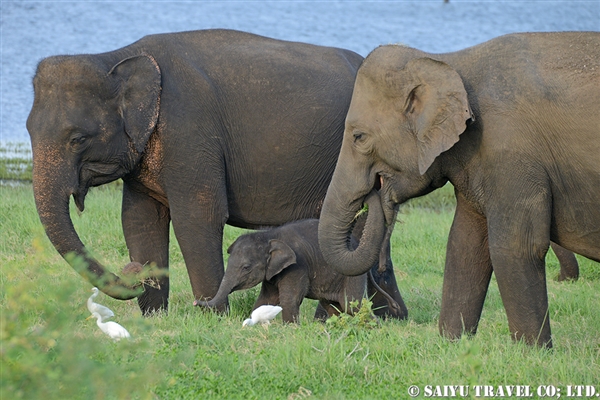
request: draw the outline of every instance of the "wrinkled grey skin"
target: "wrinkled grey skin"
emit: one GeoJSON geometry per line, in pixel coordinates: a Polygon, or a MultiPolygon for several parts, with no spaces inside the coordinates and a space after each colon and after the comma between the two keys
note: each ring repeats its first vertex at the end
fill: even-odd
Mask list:
{"type": "MultiPolygon", "coordinates": [[[[226,271],[218,292],[211,301],[197,301],[196,304],[205,307],[214,308],[226,303],[229,294],[235,291],[248,289],[262,283],[260,294],[255,303],[253,309],[265,304],[278,305],[282,307],[282,319],[287,322],[297,322],[300,306],[304,298],[319,300],[320,306],[327,312],[327,316],[338,314],[338,310],[352,312],[347,303],[353,300],[361,300],[364,296],[381,295],[382,291],[376,289],[372,286],[374,282],[369,280],[367,273],[352,277],[341,275],[327,266],[319,250],[317,234],[318,230],[318,219],[309,219],[287,224],[277,228],[241,235],[229,248],[229,257],[226,271]]],[[[377,314],[391,316],[402,319],[407,317],[407,310],[402,301],[399,305],[391,297],[386,296],[388,303],[385,307],[375,310],[377,314]]],[[[368,222],[383,224],[383,218],[373,218],[368,222]]],[[[381,242],[383,235],[372,239],[381,242]]],[[[377,204],[381,202],[375,192],[377,204]]],[[[365,228],[365,235],[369,228],[368,224],[365,228]]],[[[318,312],[316,317],[322,317],[318,312]]]]}
{"type": "Polygon", "coordinates": [[[442,334],[451,338],[476,332],[492,271],[496,277],[513,338],[542,346],[552,347],[545,273],[545,257],[551,241],[569,250],[600,262],[600,112],[600,32],[564,32],[507,35],[459,52],[444,54],[430,54],[404,46],[381,46],[370,54],[359,69],[347,118],[342,148],[320,217],[319,240],[325,259],[338,272],[350,274],[363,273],[366,269],[352,260],[377,257],[376,251],[367,247],[353,251],[347,245],[351,222],[366,196],[379,186],[384,210],[435,190],[450,181],[456,190],[457,206],[448,241],[439,327],[442,334]],[[355,255],[363,250],[372,253],[355,255]]]}
{"type": "MultiPolygon", "coordinates": [[[[235,31],[211,30],[147,36],[124,48],[102,54],[48,57],[39,64],[34,81],[35,99],[27,123],[33,150],[33,188],[39,216],[53,245],[79,273],[105,293],[120,300],[136,297],[144,314],[168,308],[169,231],[171,222],[184,258],[195,300],[213,297],[217,291],[223,275],[222,238],[224,224],[248,228],[279,225],[293,220],[318,217],[341,144],[344,120],[351,96],[355,75],[363,57],[346,50],[276,40],[235,31]],[[119,278],[91,256],[74,230],[68,209],[71,195],[82,212],[88,188],[119,179],[123,179],[122,225],[131,261],[145,265],[144,270],[130,269],[119,278]],[[153,285],[139,286],[140,278],[152,265],[158,273],[153,285]]],[[[386,262],[383,280],[397,293],[389,253],[382,256],[386,262]]]]}
{"type": "Polygon", "coordinates": [[[571,252],[551,241],[550,245],[556,256],[559,262],[560,268],[559,275],[555,278],[559,281],[576,281],[579,277],[579,265],[575,255],[571,252]]]}

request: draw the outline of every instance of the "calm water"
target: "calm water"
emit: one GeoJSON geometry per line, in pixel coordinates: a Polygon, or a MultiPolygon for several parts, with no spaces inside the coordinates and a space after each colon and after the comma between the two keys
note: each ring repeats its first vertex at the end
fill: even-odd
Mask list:
{"type": "Polygon", "coordinates": [[[506,33],[528,31],[600,30],[600,1],[480,1],[452,0],[445,4],[442,0],[428,1],[214,1],[190,2],[154,1],[150,2],[132,1],[113,2],[95,1],[48,1],[40,2],[3,0],[1,4],[1,63],[0,144],[11,142],[30,143],[25,122],[33,101],[31,82],[37,64],[43,57],[59,54],[98,53],[122,47],[148,34],[210,28],[228,28],[246,31],[276,38],[351,49],[364,56],[379,44],[402,43],[431,52],[448,52],[471,46],[506,33]]]}

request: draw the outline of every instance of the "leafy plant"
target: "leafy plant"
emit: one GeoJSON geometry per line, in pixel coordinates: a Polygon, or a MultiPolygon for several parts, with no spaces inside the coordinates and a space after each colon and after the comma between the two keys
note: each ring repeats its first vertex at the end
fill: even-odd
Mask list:
{"type": "Polygon", "coordinates": [[[330,329],[347,331],[352,334],[356,334],[366,329],[373,329],[379,325],[378,319],[374,314],[372,308],[373,302],[369,299],[362,299],[362,301],[354,300],[350,301],[348,305],[350,309],[355,311],[351,314],[342,312],[338,315],[334,315],[326,320],[326,326],[330,329]]]}

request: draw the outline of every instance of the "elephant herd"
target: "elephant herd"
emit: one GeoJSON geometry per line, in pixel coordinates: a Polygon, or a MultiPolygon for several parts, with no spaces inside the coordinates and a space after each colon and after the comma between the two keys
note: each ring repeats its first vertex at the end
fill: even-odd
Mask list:
{"type": "Polygon", "coordinates": [[[240,261],[238,276],[263,286],[255,307],[265,302],[282,303],[285,321],[297,320],[297,307],[304,297],[316,298],[329,315],[344,293],[376,295],[386,317],[404,318],[408,315],[394,276],[389,244],[399,204],[451,183],[458,203],[448,239],[439,329],[449,339],[476,332],[492,271],[496,277],[513,338],[541,346],[552,347],[544,258],[551,244],[560,258],[563,278],[578,277],[577,264],[571,251],[600,262],[600,61],[600,32],[527,33],[506,35],[458,52],[434,55],[400,45],[379,46],[364,59],[352,51],[273,39],[231,30],[205,30],[147,36],[127,47],[101,54],[48,57],[39,63],[34,79],[34,103],[27,121],[33,152],[33,189],[38,214],[53,246],[85,279],[116,299],[136,298],[144,315],[169,308],[169,234],[171,223],[184,258],[196,304],[227,310],[229,292],[246,287],[239,282],[227,288],[222,253],[224,224],[245,228],[283,227],[247,235],[230,247],[230,263],[254,253],[256,261],[240,261]],[[70,196],[82,212],[88,188],[123,179],[122,226],[131,261],[151,267],[153,284],[139,283],[147,268],[132,274],[113,274],[91,256],[75,231],[69,213],[70,196]],[[356,217],[368,202],[367,217],[356,217]]]}

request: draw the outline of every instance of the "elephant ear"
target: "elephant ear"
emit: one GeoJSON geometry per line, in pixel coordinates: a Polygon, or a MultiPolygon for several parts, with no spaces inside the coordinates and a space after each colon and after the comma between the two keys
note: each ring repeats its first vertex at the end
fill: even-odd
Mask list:
{"type": "Polygon", "coordinates": [[[120,112],[123,118],[126,132],[138,153],[143,153],[147,142],[157,123],[158,118],[161,89],[161,73],[160,68],[155,59],[149,55],[143,54],[124,59],[118,63],[107,74],[118,81],[119,90],[118,95],[120,112]]]}
{"type": "Polygon", "coordinates": [[[459,139],[459,135],[466,130],[466,121],[474,118],[468,102],[466,90],[458,73],[447,64],[430,58],[418,58],[409,61],[401,72],[401,82],[409,87],[404,86],[405,104],[404,112],[417,138],[419,172],[422,176],[434,161],[437,156],[451,148],[459,139]]]}
{"type": "Polygon", "coordinates": [[[267,262],[266,275],[266,280],[268,281],[289,266],[296,263],[296,254],[287,244],[280,240],[276,239],[269,240],[269,258],[267,262]]]}

